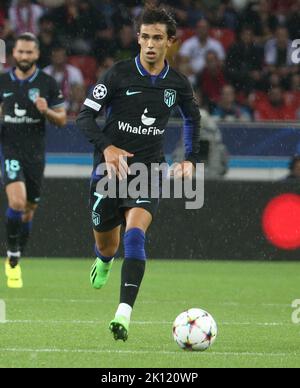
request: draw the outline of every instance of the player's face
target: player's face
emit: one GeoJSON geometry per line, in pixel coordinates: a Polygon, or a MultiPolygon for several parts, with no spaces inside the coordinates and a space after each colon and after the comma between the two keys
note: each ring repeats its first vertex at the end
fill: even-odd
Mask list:
{"type": "Polygon", "coordinates": [[[170,48],[173,42],[173,39],[168,37],[167,30],[167,26],[163,24],[154,24],[152,25],[142,25],[140,32],[138,35],[138,41],[141,48],[141,55],[145,62],[150,64],[154,64],[159,62],[165,59],[167,52],[168,48],[170,48]]]}
{"type": "Polygon", "coordinates": [[[18,69],[25,73],[29,71],[36,63],[39,57],[39,51],[35,43],[35,42],[26,41],[18,40],[15,47],[13,50],[13,56],[16,62],[16,65],[18,69]]]}

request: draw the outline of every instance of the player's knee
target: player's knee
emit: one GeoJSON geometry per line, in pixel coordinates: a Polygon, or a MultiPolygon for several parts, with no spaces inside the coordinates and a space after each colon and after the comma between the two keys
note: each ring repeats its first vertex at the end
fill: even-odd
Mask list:
{"type": "Polygon", "coordinates": [[[23,216],[23,222],[26,223],[32,222],[34,217],[34,211],[26,211],[23,216]]]}
{"type": "Polygon", "coordinates": [[[124,236],[125,258],[128,259],[135,259],[146,260],[145,243],[145,235],[144,231],[138,228],[132,228],[127,231],[124,236]]]}
{"type": "Polygon", "coordinates": [[[114,257],[119,248],[119,244],[116,243],[116,242],[108,244],[107,242],[102,242],[104,243],[97,243],[96,246],[96,252],[98,251],[101,255],[102,256],[109,258],[110,257],[114,257]]]}
{"type": "Polygon", "coordinates": [[[12,197],[14,198],[9,199],[9,207],[15,211],[20,211],[24,212],[26,208],[26,203],[25,199],[17,197],[12,197]]]}

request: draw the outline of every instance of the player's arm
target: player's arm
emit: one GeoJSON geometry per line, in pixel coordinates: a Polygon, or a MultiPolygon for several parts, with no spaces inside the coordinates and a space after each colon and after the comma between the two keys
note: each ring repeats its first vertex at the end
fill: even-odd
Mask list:
{"type": "Polygon", "coordinates": [[[89,141],[89,142],[93,144],[99,153],[103,153],[107,167],[109,177],[111,178],[113,172],[115,172],[120,179],[128,177],[127,176],[129,168],[124,158],[133,156],[134,155],[114,146],[111,141],[97,124],[96,120],[103,108],[109,104],[114,95],[116,85],[115,87],[116,74],[114,74],[114,68],[112,68],[100,79],[94,89],[90,92],[85,101],[77,119],[77,124],[89,141]]]}
{"type": "Polygon", "coordinates": [[[48,120],[48,121],[57,126],[62,127],[66,125],[67,123],[67,116],[66,111],[64,107],[53,108],[49,108],[47,100],[43,98],[39,97],[38,97],[35,103],[36,106],[40,113],[44,115],[48,120]]]}
{"type": "Polygon", "coordinates": [[[64,103],[64,98],[63,94],[54,78],[50,78],[49,83],[50,81],[49,88],[49,97],[47,101],[45,98],[39,97],[36,99],[35,104],[40,113],[44,115],[48,121],[57,126],[62,127],[67,124],[67,115],[64,103]]]}
{"type": "Polygon", "coordinates": [[[194,169],[197,163],[200,163],[201,159],[200,154],[200,125],[201,119],[199,107],[195,99],[193,90],[189,82],[186,79],[185,87],[183,91],[180,95],[179,107],[184,121],[184,128],[183,132],[184,136],[185,152],[185,160],[175,169],[174,176],[186,176],[191,177],[194,169]]]}

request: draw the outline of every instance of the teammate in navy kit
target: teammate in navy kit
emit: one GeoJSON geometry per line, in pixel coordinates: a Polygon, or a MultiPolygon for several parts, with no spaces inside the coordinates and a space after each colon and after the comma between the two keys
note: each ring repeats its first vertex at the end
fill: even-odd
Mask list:
{"type": "Polygon", "coordinates": [[[6,214],[7,244],[7,259],[5,265],[8,288],[21,288],[23,284],[19,261],[27,243],[30,233],[33,218],[41,196],[41,189],[45,163],[45,125],[46,119],[58,126],[64,126],[66,122],[66,112],[64,106],[64,99],[55,80],[38,69],[36,63],[39,57],[39,42],[33,34],[25,33],[17,38],[12,52],[17,67],[0,77],[0,102],[2,110],[3,122],[0,139],[1,147],[1,155],[2,179],[5,186],[8,202],[8,208],[6,214]]]}
{"type": "MultiPolygon", "coordinates": [[[[120,62],[113,66],[98,82],[85,101],[77,122],[90,142],[95,146],[94,161],[94,168],[91,185],[91,197],[90,201],[94,234],[96,242],[95,249],[97,257],[90,274],[91,285],[98,290],[106,283],[113,264],[113,259],[119,247],[121,224],[125,225],[126,229],[124,237],[125,259],[122,267],[120,301],[116,314],[109,327],[115,339],[127,340],[131,313],[144,275],[146,259],[145,246],[145,235],[152,221],[158,206],[158,199],[149,197],[135,199],[131,197],[124,199],[117,194],[117,198],[103,197],[97,186],[103,177],[100,173],[99,164],[106,163],[109,178],[115,173],[120,181],[127,179],[128,185],[133,178],[130,173],[130,166],[136,162],[143,163],[150,168],[153,163],[163,162],[163,136],[172,109],[179,105],[185,122],[184,134],[186,149],[186,159],[177,167],[176,176],[191,176],[196,163],[200,161],[200,113],[194,98],[192,88],[187,78],[170,67],[166,60],[167,51],[174,41],[176,33],[176,21],[163,9],[146,9],[138,24],[138,41],[141,48],[140,54],[134,59],[120,62]],[[100,129],[95,120],[104,106],[106,110],[106,122],[104,128],[100,129]]],[[[150,187],[154,182],[148,182],[150,187]]]]}

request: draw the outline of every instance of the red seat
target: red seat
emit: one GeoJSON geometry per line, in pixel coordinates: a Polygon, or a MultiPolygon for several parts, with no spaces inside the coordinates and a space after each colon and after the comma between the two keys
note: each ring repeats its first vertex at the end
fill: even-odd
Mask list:
{"type": "Polygon", "coordinates": [[[194,36],[195,36],[195,30],[191,28],[179,28],[178,31],[178,35],[177,33],[178,38],[182,43],[188,39],[194,36]]]}
{"type": "Polygon", "coordinates": [[[0,28],[3,28],[4,26],[5,21],[5,17],[4,10],[0,9],[0,28]]]}
{"type": "Polygon", "coordinates": [[[90,56],[85,56],[81,55],[83,56],[70,56],[68,59],[69,64],[70,64],[80,69],[82,73],[84,78],[85,84],[88,87],[92,85],[97,81],[96,77],[97,67],[97,63],[94,57],[90,56]]]}
{"type": "Polygon", "coordinates": [[[230,46],[234,43],[236,39],[235,34],[232,30],[228,29],[216,28],[214,28],[210,30],[210,36],[215,39],[219,41],[223,46],[225,50],[226,52],[230,46]]]}

